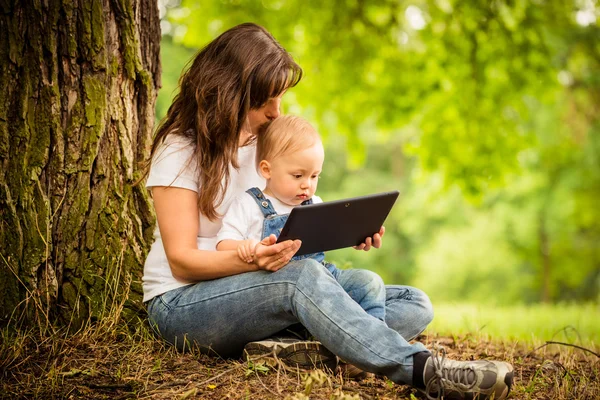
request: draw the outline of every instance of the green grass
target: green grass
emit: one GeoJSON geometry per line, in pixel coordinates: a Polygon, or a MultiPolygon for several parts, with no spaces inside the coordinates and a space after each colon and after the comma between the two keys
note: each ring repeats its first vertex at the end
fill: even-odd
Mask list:
{"type": "Polygon", "coordinates": [[[434,304],[435,317],[428,331],[443,335],[460,335],[467,334],[480,335],[495,339],[518,340],[533,343],[548,341],[557,341],[588,346],[596,348],[600,347],[600,304],[521,305],[505,306],[476,305],[472,304],[434,304]]]}

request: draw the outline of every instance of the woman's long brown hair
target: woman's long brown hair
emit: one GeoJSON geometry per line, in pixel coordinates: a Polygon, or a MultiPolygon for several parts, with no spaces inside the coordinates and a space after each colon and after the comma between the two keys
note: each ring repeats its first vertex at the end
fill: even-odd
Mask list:
{"type": "Polygon", "coordinates": [[[291,56],[273,37],[265,28],[252,23],[244,23],[223,33],[199,52],[179,80],[179,91],[165,116],[158,126],[151,149],[151,160],[168,134],[180,135],[189,139],[194,145],[193,157],[196,161],[199,181],[201,185],[198,202],[200,212],[212,221],[219,217],[215,209],[222,203],[229,182],[229,164],[238,169],[237,153],[241,131],[245,124],[250,110],[261,108],[271,97],[276,97],[299,82],[302,76],[302,70],[293,60],[291,56]]]}

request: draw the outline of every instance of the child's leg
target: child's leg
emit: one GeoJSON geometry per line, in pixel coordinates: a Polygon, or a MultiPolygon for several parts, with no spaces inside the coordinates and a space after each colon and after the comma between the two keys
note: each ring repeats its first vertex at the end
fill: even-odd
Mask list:
{"type": "Polygon", "coordinates": [[[349,295],[357,303],[370,315],[382,321],[385,321],[386,289],[383,281],[379,275],[371,271],[359,269],[340,270],[332,264],[327,263],[327,268],[342,287],[349,295]]]}

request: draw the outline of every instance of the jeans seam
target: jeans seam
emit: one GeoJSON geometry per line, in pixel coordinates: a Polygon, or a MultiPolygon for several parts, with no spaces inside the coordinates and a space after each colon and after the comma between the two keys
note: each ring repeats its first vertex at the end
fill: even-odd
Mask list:
{"type": "Polygon", "coordinates": [[[412,295],[407,296],[409,297],[403,298],[398,298],[385,300],[387,304],[391,304],[399,302],[406,302],[413,303],[414,301],[412,295]]]}
{"type": "Polygon", "coordinates": [[[326,318],[339,329],[347,334],[351,338],[369,351],[375,356],[381,359],[402,365],[406,365],[413,366],[410,364],[406,364],[393,359],[391,359],[384,357],[372,350],[369,346],[365,345],[353,335],[349,332],[348,332],[340,326],[334,321],[315,303],[300,289],[296,285],[296,290],[299,292],[318,309],[325,318],[326,318]]]}
{"type": "Polygon", "coordinates": [[[163,299],[163,295],[161,295],[157,297],[164,306],[165,306],[168,311],[170,311],[173,307],[170,305],[163,299]]]}
{"type": "Polygon", "coordinates": [[[231,291],[210,297],[204,298],[200,300],[193,302],[187,303],[183,305],[171,306],[167,304],[163,299],[162,301],[162,295],[160,298],[163,303],[170,310],[182,307],[185,307],[201,303],[207,301],[217,299],[221,297],[245,291],[246,290],[258,288],[272,285],[276,285],[283,284],[295,286],[295,283],[292,281],[277,281],[279,282],[264,283],[246,287],[233,291],[231,291]]]}

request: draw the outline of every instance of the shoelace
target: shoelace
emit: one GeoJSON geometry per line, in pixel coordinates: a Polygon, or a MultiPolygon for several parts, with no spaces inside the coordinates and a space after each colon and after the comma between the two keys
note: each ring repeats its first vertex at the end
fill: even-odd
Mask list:
{"type": "Polygon", "coordinates": [[[445,366],[446,354],[446,350],[442,347],[434,349],[431,357],[432,365],[434,372],[434,376],[426,383],[425,394],[429,400],[437,400],[442,399],[446,391],[453,391],[462,394],[470,391],[476,385],[476,379],[469,383],[469,375],[475,375],[474,369],[470,367],[458,368],[451,366],[445,366]],[[431,395],[433,392],[436,396],[434,397],[431,395]]]}

